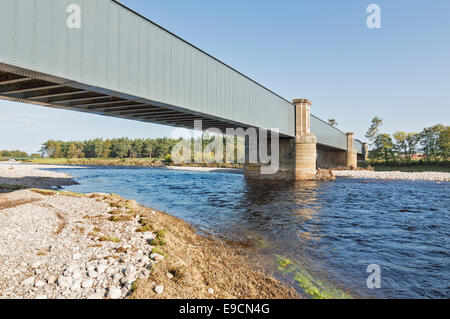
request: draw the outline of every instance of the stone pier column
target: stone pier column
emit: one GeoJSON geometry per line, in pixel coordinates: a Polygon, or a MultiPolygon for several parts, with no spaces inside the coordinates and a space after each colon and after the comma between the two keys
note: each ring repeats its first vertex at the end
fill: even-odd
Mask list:
{"type": "Polygon", "coordinates": [[[317,156],[317,139],[315,135],[311,133],[310,129],[311,103],[308,99],[295,99],[293,102],[295,106],[296,122],[295,153],[295,180],[306,180],[313,179],[317,172],[316,168],[317,156]]]}
{"type": "Polygon", "coordinates": [[[368,157],[369,150],[368,149],[368,145],[367,143],[363,143],[362,146],[362,158],[361,156],[362,161],[367,161],[368,157]]]}
{"type": "Polygon", "coordinates": [[[354,148],[353,146],[354,140],[354,133],[347,133],[347,147],[346,162],[346,166],[351,169],[356,169],[357,167],[357,152],[354,148]]]}
{"type": "MultiPolygon", "coordinates": [[[[314,178],[316,174],[317,149],[316,148],[317,138],[310,130],[311,102],[306,99],[297,99],[292,102],[295,106],[295,117],[296,129],[296,134],[295,138],[279,138],[279,169],[277,173],[270,175],[261,174],[261,164],[245,162],[245,176],[249,179],[295,180],[309,180],[314,178]]],[[[246,156],[247,162],[250,155],[249,148],[249,140],[247,137],[246,142],[246,156]]],[[[267,141],[270,145],[272,141],[267,141]]],[[[271,145],[267,146],[269,150],[271,145]]]]}

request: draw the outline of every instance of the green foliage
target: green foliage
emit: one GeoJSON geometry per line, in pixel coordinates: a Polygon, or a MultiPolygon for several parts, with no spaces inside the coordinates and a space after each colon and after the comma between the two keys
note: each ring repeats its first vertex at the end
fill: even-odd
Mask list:
{"type": "Polygon", "coordinates": [[[9,150],[0,150],[0,158],[28,158],[29,156],[27,153],[19,150],[7,151],[9,150]]]}
{"type": "Polygon", "coordinates": [[[382,160],[386,166],[394,164],[399,165],[405,164],[410,165],[423,164],[448,165],[448,161],[450,154],[450,127],[439,124],[432,127],[426,128],[420,133],[409,133],[398,131],[393,134],[394,142],[390,135],[378,132],[382,124],[382,120],[376,117],[372,121],[371,125],[365,137],[370,140],[373,147],[369,154],[371,164],[377,165],[378,161],[382,160]],[[413,161],[413,156],[419,152],[422,152],[424,158],[418,161],[413,161]]]}
{"type": "Polygon", "coordinates": [[[380,131],[380,127],[382,126],[383,122],[383,120],[377,117],[374,117],[372,120],[371,125],[368,130],[365,136],[373,146],[378,136],[380,131]]]}

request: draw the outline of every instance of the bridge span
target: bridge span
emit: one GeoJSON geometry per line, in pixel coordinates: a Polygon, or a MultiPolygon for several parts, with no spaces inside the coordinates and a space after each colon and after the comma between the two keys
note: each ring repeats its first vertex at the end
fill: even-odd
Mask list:
{"type": "MultiPolygon", "coordinates": [[[[309,140],[314,146],[315,157],[307,160],[310,173],[318,167],[341,166],[356,166],[356,157],[365,155],[365,146],[350,134],[346,134],[310,114],[310,102],[306,100],[288,101],[260,84],[118,2],[113,0],[86,1],[82,0],[5,0],[0,2],[0,98],[19,102],[161,124],[193,129],[195,120],[202,120],[204,129],[213,128],[253,128],[269,130],[278,129],[282,140],[291,143],[290,152],[281,157],[294,159],[292,149],[296,149],[304,135],[312,134],[316,139],[309,140]]],[[[290,163],[288,171],[295,171],[296,164],[290,163]]]]}

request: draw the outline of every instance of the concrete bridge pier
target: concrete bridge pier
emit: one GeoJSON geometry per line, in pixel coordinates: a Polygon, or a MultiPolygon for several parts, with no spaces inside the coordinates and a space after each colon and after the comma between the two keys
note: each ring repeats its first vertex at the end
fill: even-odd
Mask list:
{"type": "MultiPolygon", "coordinates": [[[[310,120],[311,114],[311,102],[306,99],[297,99],[293,101],[295,106],[296,138],[279,138],[279,168],[277,172],[273,174],[262,174],[261,169],[264,165],[247,162],[245,166],[245,174],[246,178],[253,179],[291,180],[312,180],[316,174],[317,154],[317,139],[315,135],[311,133],[311,124],[310,120]]],[[[249,149],[249,140],[247,136],[246,141],[246,162],[250,158],[249,149]]],[[[270,140],[266,149],[271,150],[270,140]]]]}

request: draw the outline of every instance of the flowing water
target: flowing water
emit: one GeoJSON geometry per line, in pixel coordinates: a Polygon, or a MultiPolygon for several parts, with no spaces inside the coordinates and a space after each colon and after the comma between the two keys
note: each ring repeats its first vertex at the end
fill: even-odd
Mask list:
{"type": "Polygon", "coordinates": [[[449,183],[410,181],[389,181],[340,178],[333,182],[280,182],[246,181],[242,175],[169,170],[156,168],[78,168],[74,169],[56,169],[74,176],[79,185],[69,186],[64,189],[76,192],[97,192],[116,193],[126,198],[134,199],[142,204],[178,217],[193,225],[200,231],[220,236],[228,241],[239,241],[248,243],[255,261],[300,291],[309,293],[313,297],[338,296],[396,298],[448,298],[450,294],[450,254],[449,250],[450,226],[449,208],[450,202],[449,183]],[[380,265],[381,289],[371,289],[367,288],[367,267],[372,264],[380,265]]]}

